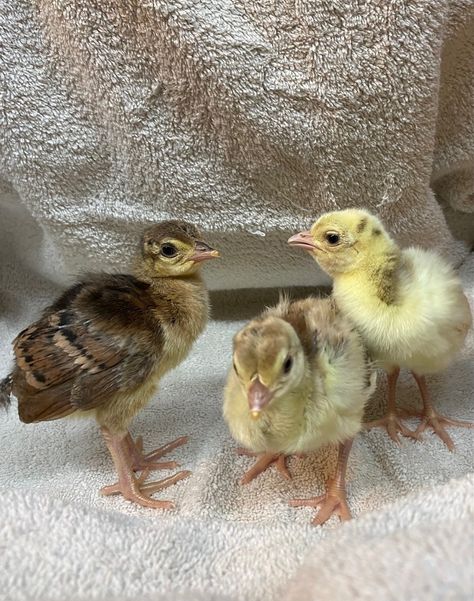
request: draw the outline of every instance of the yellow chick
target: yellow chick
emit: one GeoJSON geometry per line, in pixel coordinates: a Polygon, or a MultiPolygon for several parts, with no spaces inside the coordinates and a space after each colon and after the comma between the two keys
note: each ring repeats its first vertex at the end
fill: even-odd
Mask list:
{"type": "Polygon", "coordinates": [[[472,320],[470,308],[456,273],[443,259],[433,252],[413,247],[401,250],[389,235],[379,219],[365,210],[351,209],[324,214],[315,222],[310,231],[298,234],[289,239],[288,244],[304,248],[334,280],[333,295],[340,310],[353,321],[363,336],[370,353],[388,372],[388,413],[383,419],[367,424],[368,428],[378,426],[385,427],[393,440],[399,443],[398,433],[417,438],[429,425],[452,451],[454,445],[444,425],[472,427],[472,423],[450,419],[439,414],[433,407],[424,375],[437,372],[448,366],[462,347],[472,320]],[[400,368],[409,368],[418,384],[424,406],[424,411],[415,413],[423,419],[415,432],[411,432],[402,422],[396,408],[396,384],[400,368]]]}
{"type": "Polygon", "coordinates": [[[322,524],[335,512],[343,519],[351,518],[346,498],[345,475],[347,462],[353,438],[361,428],[364,407],[375,385],[375,374],[360,335],[350,322],[337,309],[333,300],[311,298],[291,302],[283,298],[276,307],[267,310],[234,336],[233,367],[229,373],[224,395],[224,417],[234,438],[255,454],[262,453],[262,458],[244,477],[243,482],[249,481],[275,460],[284,474],[284,455],[312,452],[326,444],[339,443],[339,455],[336,474],[328,483],[326,493],[316,498],[295,500],[290,503],[294,506],[307,505],[321,508],[313,523],[322,524]]]}

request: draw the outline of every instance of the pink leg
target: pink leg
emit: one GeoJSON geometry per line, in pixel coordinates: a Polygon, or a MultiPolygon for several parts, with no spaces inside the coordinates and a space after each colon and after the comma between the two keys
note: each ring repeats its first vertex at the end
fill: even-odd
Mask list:
{"type": "Polygon", "coordinates": [[[161,469],[173,469],[180,466],[176,461],[162,462],[158,462],[155,460],[159,459],[176,448],[185,444],[188,442],[188,437],[184,436],[164,445],[156,450],[146,454],[143,453],[143,442],[142,437],[138,437],[135,442],[129,432],[127,435],[127,442],[132,460],[134,471],[140,471],[146,469],[150,470],[161,469]]]}
{"type": "Polygon", "coordinates": [[[240,481],[241,484],[247,484],[250,482],[267,469],[270,465],[274,463],[277,470],[284,478],[291,479],[291,476],[287,468],[285,455],[269,453],[261,454],[255,453],[239,447],[236,451],[239,455],[243,455],[258,458],[254,465],[244,474],[240,481]]]}
{"type": "Polygon", "coordinates": [[[395,370],[388,374],[388,393],[387,412],[384,418],[369,422],[363,425],[365,428],[370,430],[375,427],[382,427],[386,429],[391,439],[395,442],[400,445],[399,433],[404,436],[419,440],[420,438],[418,431],[413,432],[407,428],[402,422],[396,407],[396,385],[400,370],[398,367],[395,370]]]}
{"type": "Polygon", "coordinates": [[[434,408],[431,401],[431,397],[427,386],[425,377],[412,372],[420,391],[424,406],[422,412],[410,411],[406,411],[411,415],[420,416],[422,420],[415,433],[420,434],[428,427],[431,427],[446,445],[450,451],[454,451],[454,444],[451,438],[447,432],[444,426],[473,428],[474,424],[470,422],[448,418],[438,413],[434,408]]]}
{"type": "Polygon", "coordinates": [[[148,475],[149,469],[145,470],[142,475],[138,478],[134,475],[133,462],[133,458],[130,451],[129,433],[114,435],[106,428],[102,426],[101,431],[111,455],[118,474],[118,482],[112,485],[106,486],[101,489],[101,494],[106,495],[121,494],[128,500],[145,507],[166,509],[174,507],[172,502],[152,499],[150,495],[155,492],[171,485],[189,476],[192,473],[188,471],[182,471],[161,481],[146,483],[144,481],[148,475]]]}
{"type": "Polygon", "coordinates": [[[289,504],[294,507],[306,506],[315,507],[320,507],[320,511],[312,521],[313,525],[320,525],[324,523],[334,514],[339,515],[340,519],[345,521],[351,519],[351,514],[347,503],[345,479],[348,459],[352,445],[353,440],[351,440],[339,445],[339,450],[338,459],[335,477],[328,482],[325,494],[313,498],[305,499],[297,499],[291,500],[289,504]]]}

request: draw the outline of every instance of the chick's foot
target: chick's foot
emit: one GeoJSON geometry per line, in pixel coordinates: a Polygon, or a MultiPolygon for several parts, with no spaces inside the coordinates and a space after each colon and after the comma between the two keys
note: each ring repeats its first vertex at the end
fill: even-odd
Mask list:
{"type": "Polygon", "coordinates": [[[331,481],[328,485],[326,493],[317,497],[305,499],[294,499],[289,502],[290,506],[295,507],[309,506],[310,507],[319,508],[319,512],[312,521],[312,525],[322,525],[334,514],[338,515],[341,520],[345,521],[351,519],[351,514],[347,503],[345,487],[341,489],[336,486],[335,481],[331,481]]]}
{"type": "Polygon", "coordinates": [[[424,406],[422,412],[409,410],[408,409],[407,413],[421,418],[422,420],[416,431],[417,434],[421,434],[427,427],[431,427],[439,437],[446,445],[450,451],[454,451],[454,443],[445,428],[445,426],[473,428],[473,423],[466,421],[452,419],[439,414],[434,408],[431,401],[431,397],[428,389],[425,377],[413,372],[411,373],[418,385],[424,406]]]}
{"type": "Polygon", "coordinates": [[[422,419],[416,431],[419,436],[428,428],[432,428],[434,432],[446,445],[450,451],[454,451],[455,446],[452,439],[446,430],[445,426],[470,428],[474,428],[474,423],[466,421],[451,419],[439,413],[432,407],[427,407],[425,410],[421,411],[406,410],[406,413],[412,417],[418,417],[422,419]]]}
{"type": "Polygon", "coordinates": [[[320,525],[324,523],[334,514],[338,515],[342,521],[346,521],[351,519],[351,513],[347,501],[345,480],[348,460],[353,440],[349,440],[339,445],[338,457],[335,477],[328,482],[325,494],[313,498],[303,499],[294,499],[289,502],[290,506],[295,507],[307,506],[321,509],[312,521],[312,525],[320,525]]]}
{"type": "Polygon", "coordinates": [[[134,441],[131,435],[127,433],[127,442],[134,472],[135,471],[165,469],[173,469],[181,465],[175,461],[162,462],[156,461],[165,455],[188,442],[188,437],[184,436],[164,445],[153,451],[146,454],[143,453],[143,440],[141,436],[134,441]]]}
{"type": "Polygon", "coordinates": [[[399,445],[401,444],[399,434],[416,440],[420,440],[421,436],[419,432],[408,429],[403,423],[397,412],[388,412],[384,418],[372,421],[364,424],[364,428],[368,430],[378,427],[381,427],[386,429],[391,439],[399,445]]]}
{"type": "Polygon", "coordinates": [[[159,481],[149,482],[145,481],[149,474],[150,469],[145,469],[139,478],[135,476],[133,463],[130,448],[129,434],[114,435],[106,428],[102,426],[101,430],[117,471],[118,481],[114,484],[106,486],[101,489],[101,495],[107,495],[120,494],[128,500],[142,506],[151,508],[168,509],[174,507],[173,502],[153,499],[150,495],[158,491],[168,487],[189,476],[192,472],[182,471],[159,481]]]}
{"type": "Polygon", "coordinates": [[[240,481],[241,484],[247,484],[253,480],[267,469],[274,463],[277,470],[285,479],[290,480],[291,476],[287,468],[285,455],[268,453],[261,454],[249,451],[243,448],[239,448],[235,451],[240,455],[258,458],[254,465],[244,474],[240,481]]]}

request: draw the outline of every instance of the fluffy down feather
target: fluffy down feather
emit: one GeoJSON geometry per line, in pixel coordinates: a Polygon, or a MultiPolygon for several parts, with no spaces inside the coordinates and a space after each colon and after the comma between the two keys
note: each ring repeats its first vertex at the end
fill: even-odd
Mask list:
{"type": "Polygon", "coordinates": [[[333,301],[329,299],[308,298],[304,300],[290,302],[284,299],[275,307],[266,311],[237,334],[234,339],[234,367],[230,370],[224,396],[224,417],[234,438],[251,451],[289,454],[313,451],[329,443],[338,443],[354,437],[360,429],[364,409],[375,384],[375,373],[359,333],[348,320],[337,310],[333,301]],[[274,392],[274,396],[258,420],[252,419],[248,399],[248,388],[257,375],[274,392]],[[281,367],[288,356],[292,357],[293,365],[289,373],[285,374],[281,367]]]}

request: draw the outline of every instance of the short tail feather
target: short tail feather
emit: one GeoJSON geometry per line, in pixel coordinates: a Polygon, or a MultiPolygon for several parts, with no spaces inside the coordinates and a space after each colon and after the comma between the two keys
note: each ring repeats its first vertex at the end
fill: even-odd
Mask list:
{"type": "Polygon", "coordinates": [[[12,378],[12,374],[9,374],[4,380],[0,381],[0,407],[7,409],[11,402],[12,378]]]}

